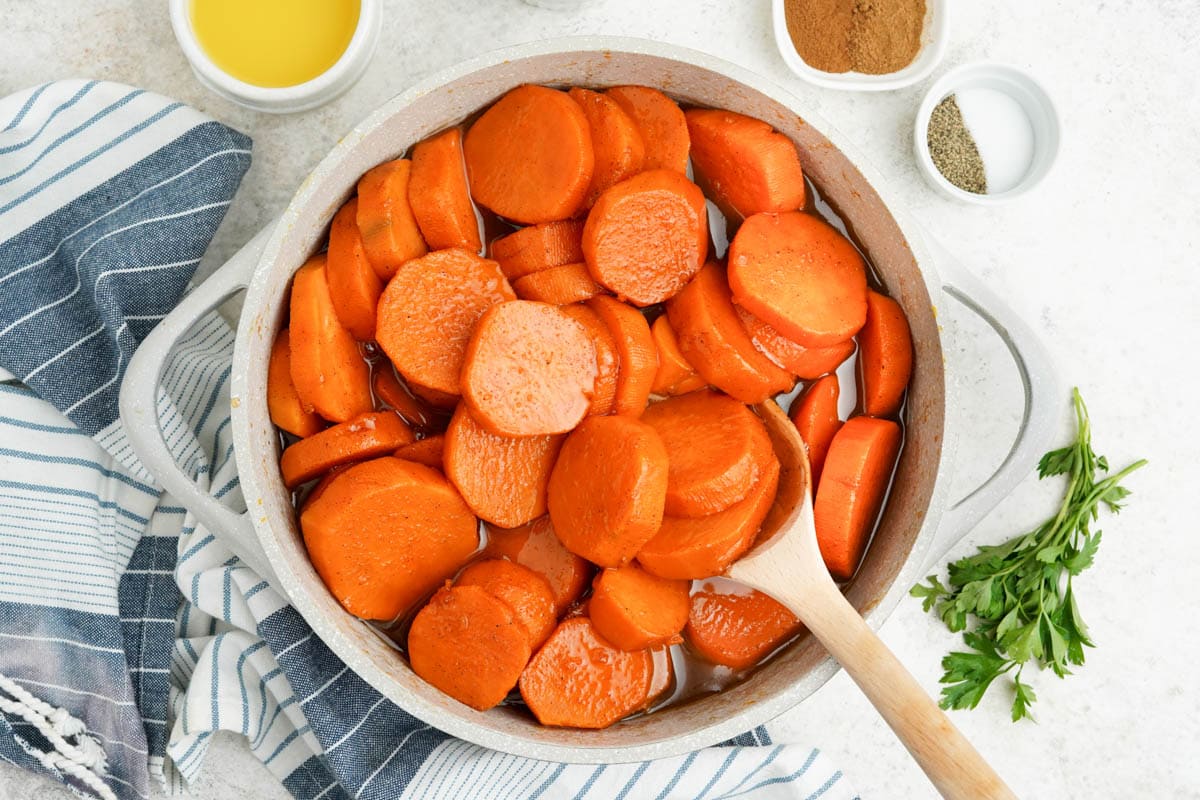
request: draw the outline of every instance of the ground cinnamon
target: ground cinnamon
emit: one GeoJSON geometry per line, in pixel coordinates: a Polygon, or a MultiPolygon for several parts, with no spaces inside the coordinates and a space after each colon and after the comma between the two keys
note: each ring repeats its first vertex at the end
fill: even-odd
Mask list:
{"type": "Polygon", "coordinates": [[[904,68],[913,61],[920,49],[926,11],[926,0],[785,0],[785,13],[789,34],[798,53],[805,62],[816,69],[833,73],[853,71],[868,74],[887,74],[904,68]]]}

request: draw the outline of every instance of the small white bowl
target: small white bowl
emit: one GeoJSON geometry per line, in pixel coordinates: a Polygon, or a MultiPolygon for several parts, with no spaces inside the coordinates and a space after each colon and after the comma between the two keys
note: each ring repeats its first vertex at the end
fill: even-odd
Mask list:
{"type": "Polygon", "coordinates": [[[856,91],[887,91],[909,86],[926,78],[943,58],[949,38],[949,0],[927,0],[921,47],[913,61],[906,67],[896,72],[874,75],[855,72],[833,73],[816,69],[803,60],[796,49],[787,28],[785,8],[785,0],[773,0],[773,24],[776,43],[782,59],[796,75],[813,84],[825,88],[856,91]]]}
{"type": "Polygon", "coordinates": [[[309,81],[289,87],[270,88],[253,85],[237,79],[220,69],[202,49],[193,30],[189,12],[190,0],[169,0],[170,16],[175,35],[198,80],[209,89],[236,103],[262,112],[283,114],[309,110],[332,100],[352,86],[364,72],[376,48],[381,24],[381,0],[361,0],[358,24],[349,43],[339,59],[328,70],[309,81]]]}
{"type": "Polygon", "coordinates": [[[939,78],[928,90],[917,112],[914,128],[914,148],[917,161],[929,183],[946,196],[974,204],[993,205],[1009,201],[1031,190],[1049,174],[1060,150],[1061,122],[1054,102],[1042,85],[1026,72],[1009,65],[986,62],[978,62],[957,67],[939,78]],[[934,164],[927,145],[927,129],[934,108],[947,96],[972,89],[992,89],[1007,95],[1019,104],[1028,119],[1033,136],[1032,155],[1024,176],[1011,188],[999,193],[978,194],[961,189],[949,181],[934,164]]]}

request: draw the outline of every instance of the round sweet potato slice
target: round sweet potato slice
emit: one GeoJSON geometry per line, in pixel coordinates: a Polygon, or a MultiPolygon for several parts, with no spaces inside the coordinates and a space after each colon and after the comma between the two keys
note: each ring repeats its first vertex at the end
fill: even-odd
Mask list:
{"type": "Polygon", "coordinates": [[[551,222],[573,217],[584,201],[593,175],[595,160],[588,121],[579,105],[564,92],[540,86],[524,85],[511,90],[482,114],[471,126],[464,140],[464,155],[471,192],[476,202],[504,218],[524,224],[551,222]]]}
{"type": "Polygon", "coordinates": [[[483,711],[498,705],[517,682],[530,657],[528,634],[510,605],[478,586],[458,586],[440,590],[415,617],[407,638],[410,663],[418,676],[453,698],[477,710],[483,711]]]}
{"type": "Polygon", "coordinates": [[[563,621],[545,644],[531,660],[520,678],[519,687],[525,703],[543,725],[595,729],[605,728],[648,704],[654,676],[653,658],[649,650],[625,651],[616,648],[597,633],[590,619],[580,616],[563,621]]]}
{"type": "Polygon", "coordinates": [[[459,405],[447,429],[443,459],[446,474],[476,515],[487,521],[505,528],[517,527],[546,514],[546,486],[564,437],[560,435],[509,437],[491,433],[475,419],[464,402],[459,405]]]}
{"type": "Polygon", "coordinates": [[[460,248],[433,252],[401,264],[380,297],[376,335],[378,343],[410,385],[415,384],[451,395],[460,394],[460,377],[469,338],[480,317],[494,305],[517,298],[496,263],[460,248]]]}
{"type": "Polygon", "coordinates": [[[667,452],[654,428],[638,420],[623,415],[586,418],[566,439],[551,475],[548,491],[548,508],[557,534],[567,549],[601,566],[620,566],[629,562],[661,526],[667,483],[667,452]]]}
{"type": "Polygon", "coordinates": [[[745,405],[723,394],[705,389],[653,403],[641,418],[657,432],[667,451],[669,464],[665,512],[673,516],[700,517],[722,511],[746,497],[751,487],[765,472],[767,464],[774,456],[770,440],[760,419],[745,405]]]}
{"type": "Polygon", "coordinates": [[[591,403],[598,368],[594,343],[582,325],[551,304],[521,300],[493,306],[479,319],[468,346],[461,377],[462,392],[478,423],[494,433],[505,436],[538,436],[569,431],[585,416],[591,403]]]}
{"type": "Polygon", "coordinates": [[[459,569],[477,549],[479,542],[478,522],[452,485],[436,469],[388,456],[357,464],[338,473],[302,511],[299,523],[311,562],[333,596],[352,614],[365,619],[389,621],[397,618],[459,569]]]}

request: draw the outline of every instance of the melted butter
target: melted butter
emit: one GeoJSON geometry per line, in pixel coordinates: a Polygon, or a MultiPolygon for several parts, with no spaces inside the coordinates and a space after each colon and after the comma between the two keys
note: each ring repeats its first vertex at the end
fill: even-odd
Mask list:
{"type": "Polygon", "coordinates": [[[266,88],[279,88],[297,85],[316,78],[334,65],[349,45],[359,20],[360,0],[190,0],[190,14],[192,27],[201,48],[222,71],[243,82],[266,88]]]}

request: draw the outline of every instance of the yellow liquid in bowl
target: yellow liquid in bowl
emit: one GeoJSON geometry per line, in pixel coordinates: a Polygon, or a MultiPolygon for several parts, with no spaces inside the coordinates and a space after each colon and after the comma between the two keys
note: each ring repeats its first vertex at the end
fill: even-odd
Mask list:
{"type": "Polygon", "coordinates": [[[222,71],[243,82],[266,88],[290,87],[312,80],[328,70],[339,60],[352,39],[360,14],[360,0],[190,0],[190,14],[192,27],[201,48],[222,71]]]}

